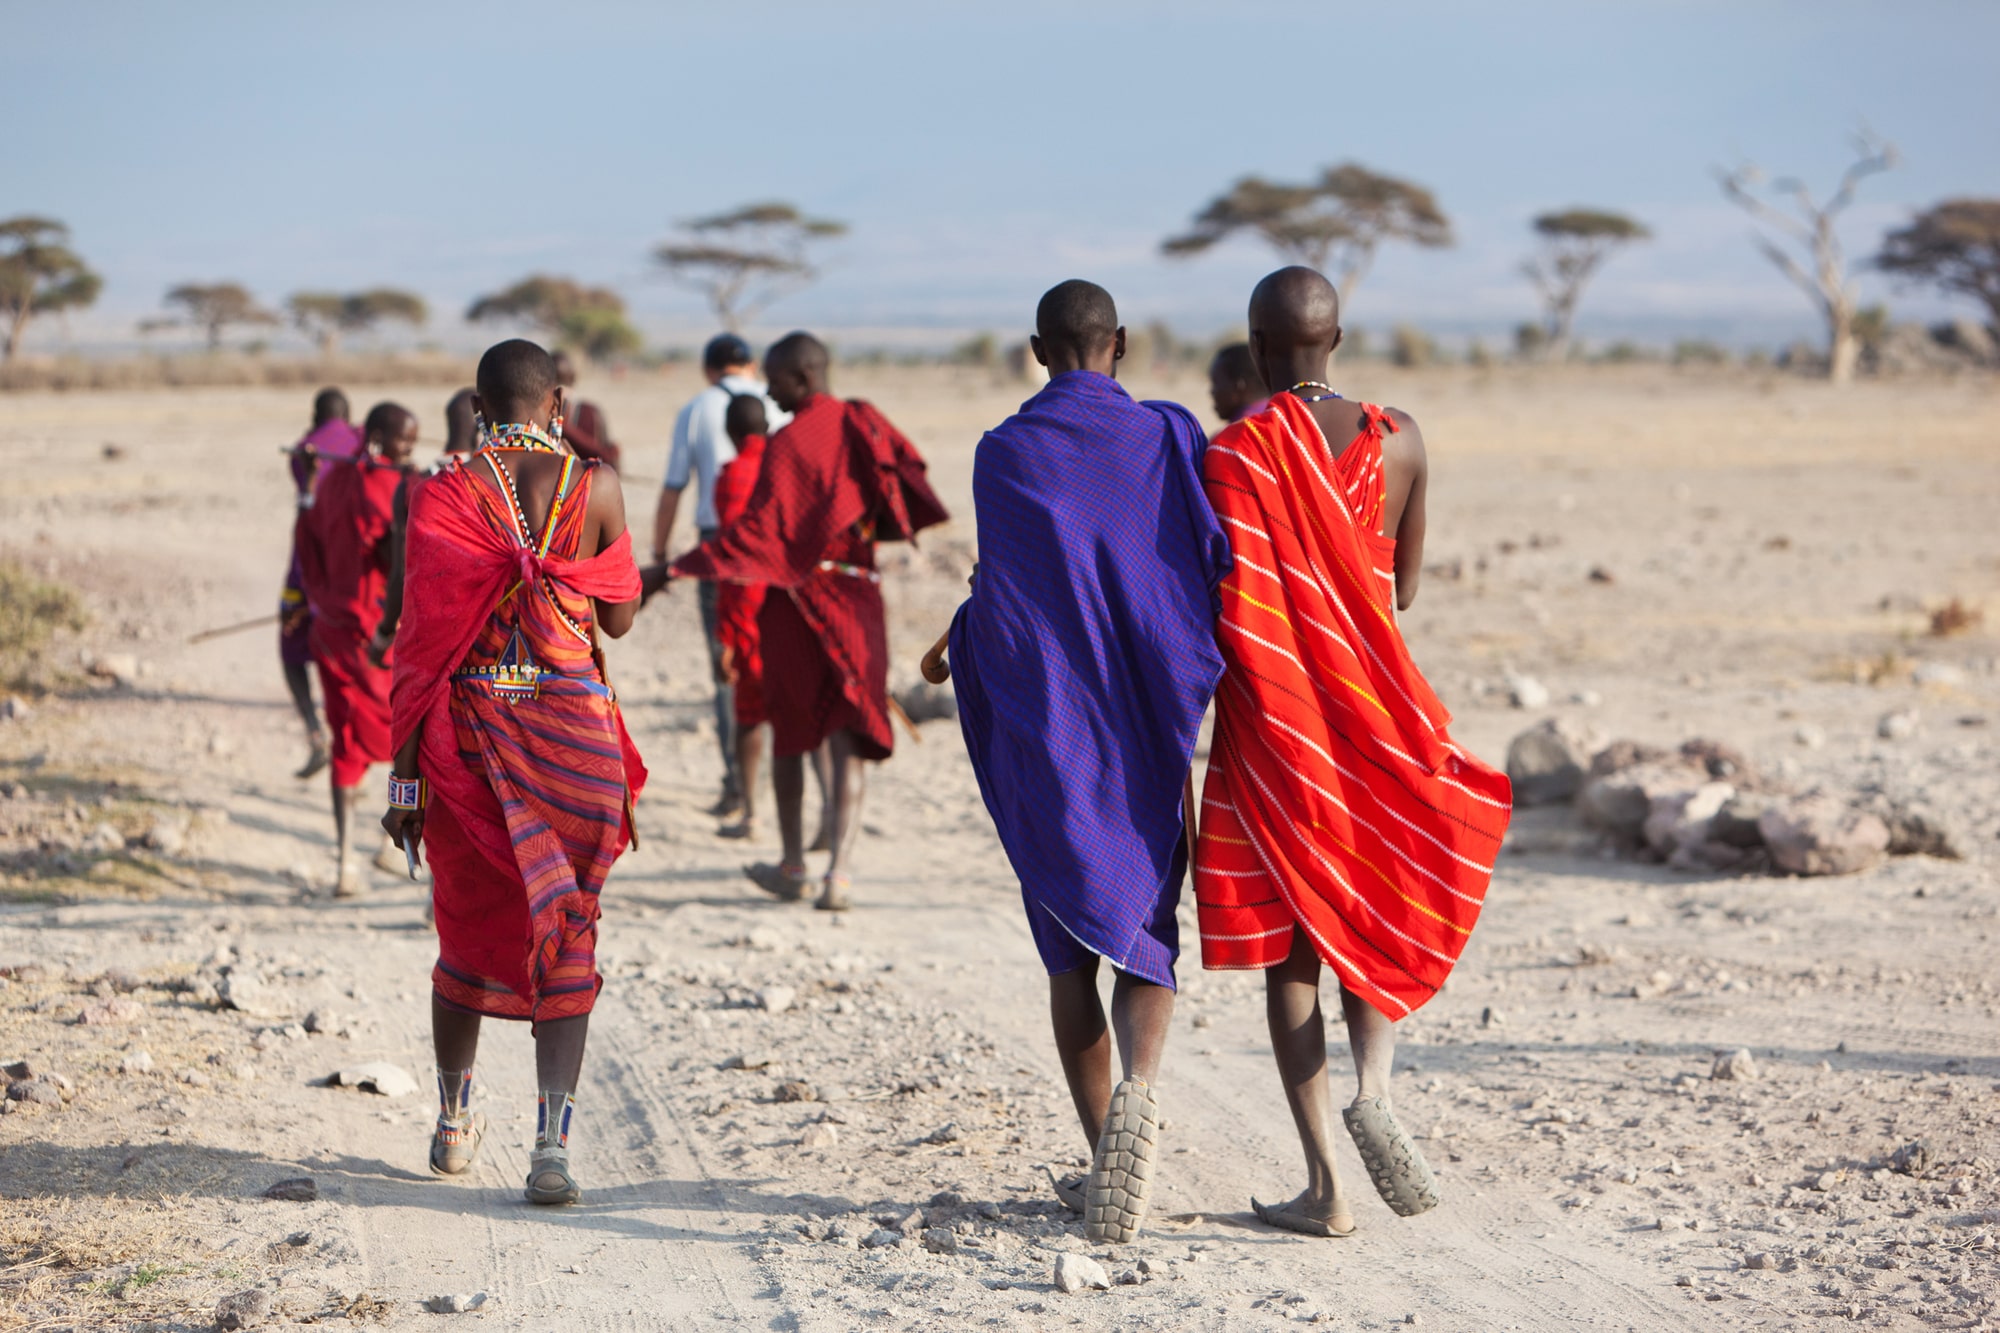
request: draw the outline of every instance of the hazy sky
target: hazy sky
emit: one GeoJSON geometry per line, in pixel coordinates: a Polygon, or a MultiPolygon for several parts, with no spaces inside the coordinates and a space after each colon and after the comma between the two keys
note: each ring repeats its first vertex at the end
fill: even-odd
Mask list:
{"type": "MultiPolygon", "coordinates": [[[[0,211],[61,217],[107,284],[100,306],[71,325],[79,341],[124,336],[173,282],[240,279],[272,303],[300,287],[410,286],[433,302],[432,338],[471,343],[459,316],[470,297],[537,270],[618,286],[653,339],[689,342],[707,330],[700,300],[653,272],[646,255],[677,219],[773,196],[852,223],[818,286],[773,308],[767,324],[1019,331],[1052,281],[1084,275],[1110,286],[1129,323],[1163,316],[1192,334],[1238,324],[1248,287],[1273,260],[1247,239],[1188,262],[1159,258],[1157,243],[1241,173],[1296,179],[1348,158],[1428,184],[1455,222],[1459,244],[1446,252],[1387,249],[1349,311],[1356,323],[1502,333],[1535,309],[1519,270],[1535,212],[1577,203],[1627,210],[1653,226],[1656,240],[1614,260],[1585,302],[1579,329],[1590,336],[1706,334],[1771,342],[1815,328],[1809,306],[1748,244],[1749,221],[1719,198],[1710,169],[1747,157],[1830,190],[1863,122],[1901,146],[1904,168],[1868,181],[1843,233],[1858,256],[1912,209],[1955,194],[2000,195],[1999,5],[1978,0],[1323,4],[1208,3],[674,3],[172,3],[0,0],[6,74],[0,77],[0,211]]],[[[1904,315],[1930,317],[1956,308],[1867,281],[1904,315]]]]}

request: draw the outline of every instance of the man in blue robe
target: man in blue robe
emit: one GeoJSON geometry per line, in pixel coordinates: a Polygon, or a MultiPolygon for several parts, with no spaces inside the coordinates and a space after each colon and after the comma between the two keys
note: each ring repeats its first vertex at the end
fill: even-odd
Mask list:
{"type": "Polygon", "coordinates": [[[1201,487],[1204,432],[1189,411],[1171,402],[1136,403],[1113,378],[1126,339],[1108,292],[1074,279],[1049,290],[1038,307],[1032,348],[1050,383],[980,442],[973,467],[980,556],[973,592],[954,619],[948,647],[963,731],[984,799],[1022,888],[1031,931],[1050,976],[1052,1024],[1073,1102],[1096,1153],[1088,1180],[1057,1182],[1058,1194],[1084,1214],[1093,1239],[1130,1240],[1143,1219],[1157,1147],[1158,1110],[1152,1089],[1171,1016],[1178,934],[1175,914],[1187,865],[1184,790],[1203,713],[1224,670],[1212,630],[1229,548],[1201,487]],[[1123,1076],[1114,1089],[1110,1074],[1111,1037],[1096,985],[1100,956],[1115,969],[1110,1020],[1123,1076]]]}

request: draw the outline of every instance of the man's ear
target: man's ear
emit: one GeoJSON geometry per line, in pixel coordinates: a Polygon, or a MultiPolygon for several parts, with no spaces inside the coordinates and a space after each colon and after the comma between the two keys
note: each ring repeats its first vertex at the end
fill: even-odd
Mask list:
{"type": "Polygon", "coordinates": [[[1259,380],[1268,390],[1272,380],[1266,366],[1263,337],[1260,331],[1253,329],[1248,333],[1247,338],[1252,363],[1259,380]]]}
{"type": "Polygon", "coordinates": [[[476,420],[483,420],[488,418],[483,402],[478,393],[474,392],[471,396],[470,403],[476,420]]]}
{"type": "Polygon", "coordinates": [[[1114,361],[1121,359],[1126,355],[1127,345],[1127,335],[1125,327],[1121,325],[1116,330],[1114,334],[1113,357],[1114,361]]]}
{"type": "Polygon", "coordinates": [[[1042,341],[1038,335],[1031,334],[1028,341],[1031,352],[1036,363],[1045,368],[1049,365],[1044,345],[1042,341]]]}

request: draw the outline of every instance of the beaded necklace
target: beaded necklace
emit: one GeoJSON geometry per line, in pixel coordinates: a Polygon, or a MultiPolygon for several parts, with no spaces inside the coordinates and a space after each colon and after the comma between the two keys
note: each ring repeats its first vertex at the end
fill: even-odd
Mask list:
{"type": "Polygon", "coordinates": [[[1334,390],[1331,385],[1315,380],[1306,380],[1293,385],[1285,391],[1297,397],[1304,403],[1311,403],[1333,399],[1344,400],[1343,395],[1334,390]],[[1299,394],[1300,389],[1324,389],[1324,393],[1310,396],[1299,394]]]}
{"type": "Polygon", "coordinates": [[[566,453],[571,452],[541,429],[526,423],[507,423],[485,428],[482,441],[477,452],[495,449],[516,449],[534,452],[566,453]]]}

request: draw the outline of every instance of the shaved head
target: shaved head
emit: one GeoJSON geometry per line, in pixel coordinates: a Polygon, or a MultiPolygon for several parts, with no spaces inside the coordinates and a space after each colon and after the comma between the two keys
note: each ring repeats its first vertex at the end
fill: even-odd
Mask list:
{"type": "Polygon", "coordinates": [[[830,356],[828,349],[821,341],[809,333],[798,331],[785,336],[770,346],[765,355],[765,376],[772,399],[781,410],[794,412],[813,395],[827,391],[830,356]]]}
{"type": "Polygon", "coordinates": [[[490,423],[529,422],[560,383],[554,359],[542,347],[523,339],[513,339],[495,345],[483,355],[476,373],[477,393],[490,423]]]}
{"type": "Polygon", "coordinates": [[[447,431],[445,449],[446,453],[470,453],[477,445],[475,390],[463,387],[448,400],[445,409],[447,431]]]}
{"type": "Polygon", "coordinates": [[[399,463],[406,461],[413,449],[419,434],[419,427],[416,415],[397,403],[385,401],[374,406],[365,418],[363,430],[365,443],[384,457],[399,463]]]}
{"type": "Polygon", "coordinates": [[[1041,299],[1036,310],[1036,331],[1043,343],[1052,353],[1059,350],[1074,352],[1081,359],[1100,353],[1112,343],[1119,325],[1114,301],[1108,291],[1094,283],[1072,278],[1053,287],[1041,299]]]}
{"type": "Polygon", "coordinates": [[[313,420],[315,428],[333,420],[349,420],[351,413],[349,401],[343,391],[336,387],[323,388],[315,397],[313,408],[313,420]]]}
{"type": "Polygon", "coordinates": [[[1293,265],[1267,275],[1253,290],[1248,310],[1252,358],[1265,384],[1275,391],[1325,375],[1328,360],[1341,339],[1339,300],[1333,284],[1315,270],[1293,265]]]}

